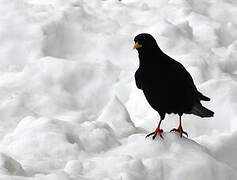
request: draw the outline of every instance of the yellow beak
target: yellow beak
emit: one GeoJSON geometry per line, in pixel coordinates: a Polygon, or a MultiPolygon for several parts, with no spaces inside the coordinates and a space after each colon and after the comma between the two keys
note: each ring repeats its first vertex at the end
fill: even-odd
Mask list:
{"type": "Polygon", "coordinates": [[[142,47],[142,45],[137,42],[136,42],[134,46],[133,45],[133,49],[136,49],[142,47]]]}

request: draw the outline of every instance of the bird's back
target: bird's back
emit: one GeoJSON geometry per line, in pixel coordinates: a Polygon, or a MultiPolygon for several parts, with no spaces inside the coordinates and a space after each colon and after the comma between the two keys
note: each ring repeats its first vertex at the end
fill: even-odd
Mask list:
{"type": "Polygon", "coordinates": [[[164,111],[167,113],[176,113],[189,111],[193,107],[194,102],[197,98],[197,90],[190,75],[181,64],[167,56],[168,57],[157,57],[162,59],[161,63],[159,60],[151,66],[140,66],[135,75],[136,79],[136,83],[140,85],[140,89],[142,89],[148,101],[152,107],[158,111],[164,111]]]}

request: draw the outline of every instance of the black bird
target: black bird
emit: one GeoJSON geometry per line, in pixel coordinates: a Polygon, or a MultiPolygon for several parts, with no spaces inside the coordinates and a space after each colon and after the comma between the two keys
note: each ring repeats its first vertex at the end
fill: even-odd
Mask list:
{"type": "Polygon", "coordinates": [[[160,127],[162,121],[165,117],[166,113],[171,114],[169,113],[179,114],[179,128],[170,130],[179,132],[182,138],[182,134],[189,135],[183,130],[181,122],[181,117],[184,113],[187,114],[193,114],[202,117],[211,117],[215,114],[213,112],[203,106],[200,102],[201,100],[206,101],[210,101],[210,99],[198,91],[189,72],[185,69],[183,65],[173,59],[161,51],[156,41],[151,35],[146,33],[143,33],[138,35],[134,38],[135,44],[133,48],[138,50],[139,58],[139,67],[135,74],[136,87],[142,90],[150,106],[158,112],[160,116],[160,120],[158,126],[155,131],[147,135],[146,137],[153,135],[154,140],[158,133],[163,139],[162,135],[163,131],[160,127]]]}

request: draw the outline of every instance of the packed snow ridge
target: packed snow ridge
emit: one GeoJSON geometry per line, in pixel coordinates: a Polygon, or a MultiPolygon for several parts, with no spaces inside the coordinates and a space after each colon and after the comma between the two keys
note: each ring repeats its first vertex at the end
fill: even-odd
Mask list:
{"type": "Polygon", "coordinates": [[[0,116],[0,179],[7,180],[143,180],[237,180],[237,161],[236,157],[237,147],[237,60],[237,2],[229,0],[158,0],[88,0],[21,0],[0,0],[0,116]],[[154,141],[150,138],[145,139],[145,135],[156,128],[159,116],[147,103],[142,92],[136,88],[133,76],[138,66],[137,52],[132,50],[134,36],[142,32],[151,33],[165,53],[182,63],[192,75],[199,90],[212,99],[206,106],[215,112],[215,118],[203,119],[188,115],[184,117],[184,128],[189,134],[189,138],[180,138],[178,134],[168,132],[178,126],[178,117],[173,115],[167,116],[161,127],[165,130],[164,139],[157,137],[154,141]]]}

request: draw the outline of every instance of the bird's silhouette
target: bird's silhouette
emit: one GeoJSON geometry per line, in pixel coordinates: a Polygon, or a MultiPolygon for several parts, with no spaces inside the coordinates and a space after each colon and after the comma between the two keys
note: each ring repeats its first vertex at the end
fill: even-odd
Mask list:
{"type": "Polygon", "coordinates": [[[192,114],[196,115],[200,117],[211,117],[215,114],[213,112],[203,106],[200,101],[209,101],[210,99],[198,91],[191,76],[181,63],[176,61],[161,51],[156,41],[151,35],[146,33],[138,34],[134,39],[135,42],[134,49],[137,49],[139,56],[139,67],[135,74],[135,79],[137,88],[143,90],[145,96],[150,106],[158,112],[160,116],[160,120],[158,126],[155,131],[147,135],[146,137],[153,135],[153,140],[158,133],[162,137],[163,130],[160,127],[162,121],[165,117],[166,113],[174,113],[179,115],[179,119],[180,123],[177,129],[170,130],[179,132],[182,138],[182,134],[187,134],[182,127],[181,121],[181,117],[184,113],[188,114],[192,114]]]}

